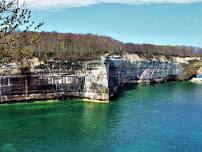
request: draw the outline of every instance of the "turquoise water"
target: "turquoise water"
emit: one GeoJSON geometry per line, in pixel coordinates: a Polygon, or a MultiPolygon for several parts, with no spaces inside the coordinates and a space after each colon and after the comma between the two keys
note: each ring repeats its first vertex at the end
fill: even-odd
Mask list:
{"type": "Polygon", "coordinates": [[[202,85],[193,84],[188,82],[181,82],[179,83],[173,83],[142,86],[136,86],[131,90],[125,91],[117,101],[107,104],[86,103],[78,101],[47,103],[13,104],[14,105],[0,105],[0,152],[202,152],[202,85]]]}

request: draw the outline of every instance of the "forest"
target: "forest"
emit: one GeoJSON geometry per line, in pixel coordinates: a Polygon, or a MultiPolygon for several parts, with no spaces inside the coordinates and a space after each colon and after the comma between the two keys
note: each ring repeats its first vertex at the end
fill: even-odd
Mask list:
{"type": "MultiPolygon", "coordinates": [[[[47,61],[51,59],[56,60],[66,60],[71,62],[91,60],[95,59],[99,59],[102,55],[107,54],[113,54],[120,55],[124,53],[122,52],[129,53],[135,53],[143,56],[143,55],[148,57],[152,55],[164,55],[168,57],[173,56],[185,57],[202,56],[202,48],[182,46],[175,46],[165,45],[167,46],[160,45],[144,44],[124,43],[105,36],[101,36],[90,34],[84,34],[86,35],[80,34],[64,33],[50,32],[27,32],[22,34],[25,37],[23,41],[21,39],[19,42],[15,40],[15,45],[8,49],[4,49],[0,50],[0,55],[1,61],[9,63],[10,62],[20,62],[24,59],[30,59],[36,57],[44,61],[47,61]]],[[[20,32],[15,32],[17,33],[10,34],[9,37],[14,37],[21,34],[20,32]]]]}
{"type": "Polygon", "coordinates": [[[38,37],[38,42],[28,48],[32,50],[32,56],[44,59],[59,59],[64,60],[75,61],[79,60],[80,61],[85,60],[98,59],[102,55],[107,54],[105,53],[112,54],[121,54],[124,52],[131,53],[135,53],[143,55],[156,55],[175,56],[184,57],[189,56],[193,57],[194,56],[202,56],[202,48],[182,46],[175,46],[165,45],[167,46],[160,45],[144,44],[124,43],[105,36],[101,36],[90,34],[84,34],[86,35],[78,34],[67,33],[47,32],[41,33],[30,33],[30,41],[34,37],[38,37]]]}

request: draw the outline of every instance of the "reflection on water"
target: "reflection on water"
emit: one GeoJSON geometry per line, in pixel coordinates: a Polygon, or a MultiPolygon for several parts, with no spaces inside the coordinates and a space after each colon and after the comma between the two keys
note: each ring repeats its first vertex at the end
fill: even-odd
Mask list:
{"type": "Polygon", "coordinates": [[[111,152],[135,152],[161,152],[178,151],[182,152],[199,151],[202,149],[202,86],[186,82],[187,83],[172,83],[147,86],[136,86],[131,90],[125,91],[118,100],[108,104],[85,103],[78,101],[66,101],[50,103],[34,103],[26,104],[0,105],[0,151],[7,152],[57,152],[82,151],[111,152]]]}

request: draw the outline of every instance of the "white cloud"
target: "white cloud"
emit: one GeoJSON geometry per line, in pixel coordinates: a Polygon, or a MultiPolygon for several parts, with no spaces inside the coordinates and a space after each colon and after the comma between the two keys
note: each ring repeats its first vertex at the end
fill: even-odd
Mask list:
{"type": "MultiPolygon", "coordinates": [[[[26,1],[28,5],[34,8],[45,9],[52,8],[69,7],[79,7],[92,5],[96,4],[107,3],[111,3],[128,4],[143,4],[152,3],[157,4],[161,3],[172,4],[184,4],[189,3],[202,2],[202,0],[25,0],[26,1]]],[[[20,1],[24,1],[24,0],[20,0],[20,1]]]]}

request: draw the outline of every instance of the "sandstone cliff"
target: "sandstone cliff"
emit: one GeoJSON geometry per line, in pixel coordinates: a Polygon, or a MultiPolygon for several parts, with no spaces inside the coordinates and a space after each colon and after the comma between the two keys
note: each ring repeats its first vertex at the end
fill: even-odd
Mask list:
{"type": "Polygon", "coordinates": [[[29,67],[31,67],[22,73],[22,69],[14,63],[12,64],[1,66],[0,71],[1,74],[0,79],[0,101],[3,102],[17,101],[36,100],[59,98],[70,98],[74,97],[91,99],[101,101],[108,101],[115,96],[122,87],[129,85],[154,83],[159,82],[164,82],[172,80],[186,80],[196,73],[202,65],[200,58],[182,58],[172,57],[168,58],[164,56],[153,56],[149,58],[141,57],[136,54],[124,54],[120,55],[107,55],[98,60],[90,61],[86,62],[70,63],[66,61],[58,61],[40,62],[36,59],[30,60],[29,67]]]}

